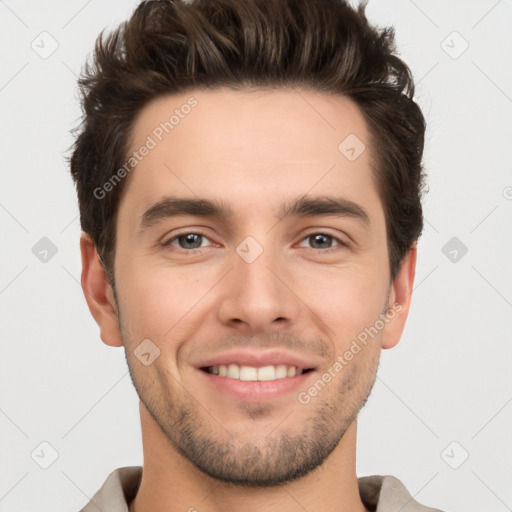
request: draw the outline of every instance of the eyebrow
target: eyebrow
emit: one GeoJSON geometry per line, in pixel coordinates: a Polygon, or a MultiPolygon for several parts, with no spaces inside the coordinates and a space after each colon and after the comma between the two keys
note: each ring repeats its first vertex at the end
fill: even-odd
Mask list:
{"type": "MultiPolygon", "coordinates": [[[[153,226],[164,219],[186,215],[218,219],[225,222],[232,214],[231,208],[222,201],[199,198],[187,198],[171,196],[166,196],[147,209],[141,216],[139,231],[143,231],[153,226]]],[[[281,205],[278,215],[279,220],[292,217],[335,216],[353,218],[368,228],[370,225],[370,218],[367,212],[358,204],[342,197],[324,196],[303,196],[281,205]]]]}
{"type": "Polygon", "coordinates": [[[221,201],[198,198],[185,198],[170,196],[166,196],[147,209],[141,216],[140,229],[142,231],[154,225],[160,221],[169,218],[186,215],[215,218],[225,221],[232,213],[231,209],[221,201]]]}
{"type": "Polygon", "coordinates": [[[325,196],[303,196],[282,206],[278,217],[282,219],[297,216],[302,217],[325,216],[329,216],[348,217],[356,220],[368,227],[370,226],[370,218],[368,213],[361,206],[354,202],[341,197],[325,196]]]}

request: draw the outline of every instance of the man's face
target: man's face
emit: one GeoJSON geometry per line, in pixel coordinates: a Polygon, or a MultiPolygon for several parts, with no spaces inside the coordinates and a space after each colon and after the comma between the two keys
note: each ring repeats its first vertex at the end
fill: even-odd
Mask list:
{"type": "Polygon", "coordinates": [[[174,448],[205,473],[222,480],[253,485],[273,485],[305,474],[323,462],[334,449],[364,403],[374,383],[383,333],[381,329],[340,371],[332,370],[338,356],[343,356],[360,333],[375,325],[391,301],[385,218],[370,167],[370,151],[367,128],[360,110],[349,99],[310,92],[287,90],[258,91],[218,89],[173,95],[155,100],[142,110],[134,125],[130,150],[137,151],[144,145],[151,148],[130,175],[118,210],[115,267],[115,278],[122,335],[132,379],[142,402],[174,448]],[[167,198],[209,201],[229,212],[224,218],[196,206],[176,216],[176,205],[153,206],[167,198]],[[340,208],[321,208],[314,202],[283,215],[296,201],[329,199],[340,208]],[[313,396],[307,391],[331,368],[331,380],[313,396]],[[161,126],[177,109],[182,113],[167,134],[161,126]],[[194,107],[181,109],[192,96],[198,102],[194,107]],[[355,151],[340,145],[348,137],[355,151]],[[244,380],[235,378],[239,366],[244,380]],[[293,376],[292,366],[304,372],[293,376]]]}

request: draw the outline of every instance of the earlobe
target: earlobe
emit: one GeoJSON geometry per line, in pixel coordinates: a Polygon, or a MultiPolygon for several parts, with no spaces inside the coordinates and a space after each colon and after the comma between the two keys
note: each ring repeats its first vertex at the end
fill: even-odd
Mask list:
{"type": "Polygon", "coordinates": [[[382,342],[382,348],[386,349],[391,348],[397,345],[402,335],[409,312],[412,295],[415,274],[417,255],[417,244],[415,243],[411,247],[401,263],[400,270],[398,275],[392,284],[388,302],[388,311],[387,315],[388,321],[383,331],[382,342]]]}
{"type": "Polygon", "coordinates": [[[112,288],[108,282],[106,274],[93,241],[89,234],[83,232],[80,239],[80,245],[82,262],[81,285],[90,311],[96,322],[100,328],[100,336],[103,342],[110,346],[123,346],[123,343],[120,331],[117,311],[112,288]]]}

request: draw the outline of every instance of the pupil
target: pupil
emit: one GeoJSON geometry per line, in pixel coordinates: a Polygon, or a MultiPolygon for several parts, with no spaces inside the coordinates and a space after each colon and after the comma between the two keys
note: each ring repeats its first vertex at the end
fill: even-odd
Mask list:
{"type": "Polygon", "coordinates": [[[318,245],[317,243],[318,241],[320,245],[324,245],[325,244],[329,245],[329,241],[330,237],[329,235],[321,234],[313,235],[314,245],[318,245]]]}
{"type": "Polygon", "coordinates": [[[184,249],[185,248],[197,248],[201,246],[201,235],[190,233],[192,234],[188,234],[180,236],[180,245],[185,245],[184,249]],[[187,244],[191,244],[193,246],[191,246],[187,244]],[[184,242],[183,244],[181,243],[184,242]]]}

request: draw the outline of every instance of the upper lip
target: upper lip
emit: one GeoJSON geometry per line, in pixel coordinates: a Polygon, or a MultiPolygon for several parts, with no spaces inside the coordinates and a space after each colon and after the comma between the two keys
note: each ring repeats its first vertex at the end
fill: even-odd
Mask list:
{"type": "Polygon", "coordinates": [[[318,365],[312,358],[308,359],[289,353],[282,351],[273,350],[271,351],[233,351],[219,354],[204,360],[195,366],[201,368],[223,365],[236,364],[240,366],[262,367],[272,365],[281,365],[294,366],[300,369],[313,369],[318,365]]]}

